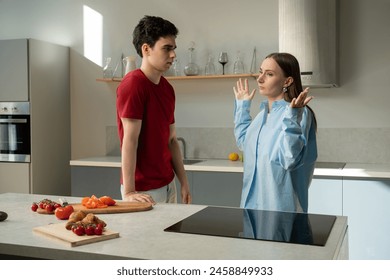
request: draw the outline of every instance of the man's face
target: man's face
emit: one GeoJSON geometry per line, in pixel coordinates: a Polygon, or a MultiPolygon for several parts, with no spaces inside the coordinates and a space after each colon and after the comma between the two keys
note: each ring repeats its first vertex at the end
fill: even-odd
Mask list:
{"type": "Polygon", "coordinates": [[[168,36],[166,37],[161,37],[155,44],[153,48],[149,47],[147,51],[144,55],[148,62],[154,69],[158,71],[163,72],[167,71],[171,66],[176,56],[175,50],[176,48],[175,36],[168,36]]]}

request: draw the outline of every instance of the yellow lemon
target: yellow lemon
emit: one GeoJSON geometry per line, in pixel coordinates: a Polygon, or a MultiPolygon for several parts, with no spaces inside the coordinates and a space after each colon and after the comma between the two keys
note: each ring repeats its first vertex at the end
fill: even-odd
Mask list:
{"type": "Polygon", "coordinates": [[[237,153],[233,152],[234,153],[230,153],[229,156],[229,160],[233,161],[237,161],[239,159],[239,155],[237,153]]]}

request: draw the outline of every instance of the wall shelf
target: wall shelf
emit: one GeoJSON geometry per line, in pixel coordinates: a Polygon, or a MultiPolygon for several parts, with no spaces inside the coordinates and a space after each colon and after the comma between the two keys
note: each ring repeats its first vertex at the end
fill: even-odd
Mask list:
{"type": "MultiPolygon", "coordinates": [[[[252,78],[257,78],[258,74],[253,74],[247,73],[249,74],[237,74],[217,75],[212,75],[206,76],[202,75],[192,76],[166,76],[165,78],[168,80],[191,80],[212,79],[232,79],[247,78],[254,77],[252,78]]],[[[109,82],[107,83],[116,82],[121,82],[123,78],[110,78],[112,79],[106,78],[99,78],[95,80],[101,82],[109,82]]]]}

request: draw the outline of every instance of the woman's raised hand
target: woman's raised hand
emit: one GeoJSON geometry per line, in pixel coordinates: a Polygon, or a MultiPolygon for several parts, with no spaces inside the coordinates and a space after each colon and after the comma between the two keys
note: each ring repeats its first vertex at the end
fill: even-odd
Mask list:
{"type": "Polygon", "coordinates": [[[252,100],[256,91],[256,89],[253,89],[250,94],[249,91],[248,81],[246,78],[244,81],[240,78],[237,82],[237,83],[236,87],[233,87],[234,95],[235,93],[235,98],[238,100],[252,100]]]}
{"type": "Polygon", "coordinates": [[[290,107],[293,108],[300,108],[306,106],[313,98],[313,96],[311,96],[307,97],[307,96],[309,92],[309,88],[305,88],[304,91],[301,92],[298,97],[293,99],[290,104],[290,107]]]}

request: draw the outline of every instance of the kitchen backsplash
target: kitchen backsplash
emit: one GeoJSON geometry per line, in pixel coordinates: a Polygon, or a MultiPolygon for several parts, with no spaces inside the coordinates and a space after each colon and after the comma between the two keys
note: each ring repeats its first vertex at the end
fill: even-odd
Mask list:
{"type": "MultiPolygon", "coordinates": [[[[318,161],[358,163],[367,163],[390,164],[390,128],[319,128],[317,133],[318,153],[318,161]]],[[[239,151],[235,144],[234,134],[232,128],[177,128],[177,136],[185,139],[186,145],[186,158],[227,159],[229,153],[239,151]]],[[[112,156],[119,156],[120,152],[117,128],[116,126],[106,126],[106,147],[107,155],[112,156]]]]}

